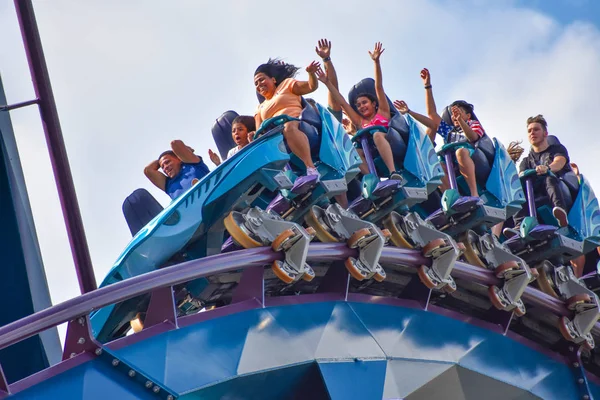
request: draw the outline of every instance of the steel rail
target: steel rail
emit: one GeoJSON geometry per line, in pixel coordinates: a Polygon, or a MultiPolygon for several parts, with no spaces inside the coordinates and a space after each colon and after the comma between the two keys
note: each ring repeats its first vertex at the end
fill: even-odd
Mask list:
{"type": "MultiPolygon", "coordinates": [[[[282,253],[275,253],[268,247],[262,247],[221,254],[187,262],[154,271],[119,282],[69,300],[11,323],[0,328],[0,350],[48,329],[111,304],[120,302],[149,292],[162,287],[172,286],[200,278],[255,266],[263,266],[283,257],[282,253]]],[[[316,243],[310,245],[307,262],[330,262],[343,260],[350,256],[356,256],[356,252],[343,244],[326,244],[316,243]]],[[[429,261],[420,255],[418,251],[387,247],[383,250],[380,262],[385,265],[395,264],[417,267],[429,261]]],[[[492,285],[500,282],[490,271],[457,261],[454,269],[453,277],[485,285],[492,285]]],[[[525,302],[559,315],[570,315],[562,302],[532,287],[528,287],[523,296],[525,302]]],[[[600,323],[596,323],[593,332],[600,335],[600,323]]]]}

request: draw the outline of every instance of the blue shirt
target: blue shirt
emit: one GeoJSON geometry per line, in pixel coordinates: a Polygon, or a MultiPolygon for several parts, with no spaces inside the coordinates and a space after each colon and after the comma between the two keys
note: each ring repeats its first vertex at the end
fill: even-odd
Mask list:
{"type": "Polygon", "coordinates": [[[201,159],[200,162],[191,164],[182,162],[180,171],[175,177],[171,178],[167,177],[165,185],[165,192],[173,199],[178,197],[192,186],[192,181],[195,179],[200,179],[210,172],[208,168],[201,159]]]}

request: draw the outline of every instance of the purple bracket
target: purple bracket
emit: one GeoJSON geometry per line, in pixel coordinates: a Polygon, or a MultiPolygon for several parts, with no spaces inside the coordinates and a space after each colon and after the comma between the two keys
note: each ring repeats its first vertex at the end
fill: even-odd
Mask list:
{"type": "Polygon", "coordinates": [[[66,360],[84,352],[94,352],[102,346],[94,339],[90,329],[89,315],[86,315],[70,321],[68,325],[62,360],[66,360]]]}
{"type": "Polygon", "coordinates": [[[500,333],[504,336],[508,332],[513,315],[513,311],[507,312],[509,311],[499,310],[492,305],[492,306],[487,314],[489,320],[495,325],[500,327],[500,333]]]}
{"type": "Polygon", "coordinates": [[[457,181],[456,174],[454,168],[454,161],[452,155],[450,151],[446,151],[444,155],[446,166],[447,173],[449,182],[451,189],[457,190],[457,181]]]}
{"type": "Polygon", "coordinates": [[[0,111],[9,111],[29,106],[34,104],[38,104],[39,103],[39,99],[33,99],[35,100],[31,100],[23,102],[11,104],[10,105],[0,106],[0,111]]]}
{"type": "Polygon", "coordinates": [[[315,293],[329,293],[333,292],[342,294],[344,299],[347,299],[349,288],[350,276],[342,261],[338,261],[331,264],[317,289],[315,293]]]}
{"type": "Polygon", "coordinates": [[[172,287],[170,286],[156,289],[152,292],[151,297],[144,322],[144,329],[166,322],[170,323],[175,327],[177,327],[177,315],[174,296],[172,287]]]}
{"type": "Polygon", "coordinates": [[[402,291],[401,296],[403,298],[416,300],[421,306],[423,310],[427,310],[431,296],[432,290],[428,289],[420,280],[416,274],[402,291]]]}
{"type": "Polygon", "coordinates": [[[240,282],[233,292],[232,297],[232,303],[238,303],[246,300],[255,299],[259,301],[264,306],[264,266],[255,266],[244,269],[240,278],[240,282]]]}
{"type": "Polygon", "coordinates": [[[586,375],[586,372],[583,366],[581,358],[581,348],[580,346],[570,342],[563,341],[564,345],[564,352],[570,364],[571,370],[574,376],[575,382],[582,400],[589,400],[593,398],[591,393],[586,375]]]}
{"type": "Polygon", "coordinates": [[[9,386],[5,376],[1,364],[0,367],[0,398],[3,398],[10,394],[9,386]]]}

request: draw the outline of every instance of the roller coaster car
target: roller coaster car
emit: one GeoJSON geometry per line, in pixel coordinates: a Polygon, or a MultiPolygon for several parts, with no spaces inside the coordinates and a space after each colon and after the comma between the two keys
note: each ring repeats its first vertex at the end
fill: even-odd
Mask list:
{"type": "Polygon", "coordinates": [[[315,176],[306,176],[306,168],[302,161],[290,152],[286,143],[286,149],[291,155],[291,159],[285,173],[292,184],[284,188],[271,200],[265,209],[276,213],[286,220],[291,221],[300,221],[313,204],[327,204],[333,196],[342,194],[347,191],[347,183],[358,174],[361,161],[342,125],[325,108],[309,99],[302,100],[303,110],[298,119],[292,118],[285,115],[274,117],[263,122],[256,135],[260,137],[261,133],[282,132],[284,123],[297,119],[300,123],[298,128],[307,136],[311,150],[311,155],[315,165],[321,176],[318,184],[315,176]]]}
{"type": "MultiPolygon", "coordinates": [[[[264,190],[274,192],[289,182],[283,171],[290,159],[284,144],[282,135],[274,132],[264,135],[239,151],[236,155],[227,160],[172,202],[137,233],[117,260],[101,286],[105,286],[128,278],[146,273],[171,264],[220,253],[225,229],[225,219],[231,216],[232,210],[237,212],[249,209],[264,190]]],[[[124,334],[129,328],[129,323],[148,301],[147,297],[134,299],[96,311],[91,317],[93,332],[100,341],[124,334]]],[[[284,231],[291,230],[295,236],[292,241],[302,238],[305,243],[310,237],[300,225],[289,222],[286,224],[276,224],[278,229],[269,232],[269,236],[260,238],[262,245],[280,239],[282,250],[287,252],[291,237],[283,238],[278,236],[284,231]]],[[[209,284],[202,278],[177,289],[186,292],[179,311],[185,310],[195,303],[193,299],[209,284]]],[[[128,221],[133,233],[135,224],[140,224],[136,221],[128,221]]],[[[304,273],[304,262],[295,256],[304,273]]],[[[264,219],[277,219],[277,217],[263,216],[264,219]]],[[[202,306],[198,303],[194,308],[202,306]]]]}
{"type": "MultiPolygon", "coordinates": [[[[370,174],[363,176],[361,184],[361,193],[350,204],[349,209],[366,221],[376,222],[388,216],[390,212],[401,207],[408,209],[414,205],[427,200],[430,193],[434,191],[441,183],[441,178],[444,173],[437,159],[433,145],[427,135],[423,134],[417,126],[414,120],[409,116],[408,121],[398,113],[390,102],[391,117],[389,127],[374,126],[359,130],[352,139],[356,146],[363,149],[370,174]],[[372,137],[377,132],[384,132],[392,150],[395,166],[401,177],[401,180],[381,180],[379,176],[388,176],[390,173],[383,162],[374,145],[372,137]]],[[[349,94],[350,104],[354,104],[358,95],[362,93],[370,93],[375,96],[374,81],[369,78],[363,80],[352,88],[349,94]]]]}
{"type": "MultiPolygon", "coordinates": [[[[525,200],[514,163],[501,143],[485,135],[474,144],[464,142],[456,142],[444,145],[439,153],[443,156],[448,167],[448,173],[451,189],[445,191],[442,197],[442,207],[430,215],[427,220],[440,230],[459,240],[465,247],[464,256],[469,263],[492,270],[504,282],[499,286],[491,286],[488,291],[489,298],[494,306],[500,310],[513,311],[520,317],[526,313],[521,297],[527,285],[536,279],[537,275],[524,260],[514,254],[491,233],[491,227],[515,215],[520,209],[525,200]],[[463,177],[456,178],[454,155],[459,148],[466,148],[472,150],[472,158],[476,166],[479,197],[461,196],[461,192],[469,192],[463,177]]],[[[449,118],[446,111],[445,118],[449,118]]]]}
{"type": "Polygon", "coordinates": [[[571,206],[568,215],[568,226],[560,227],[552,214],[546,198],[540,197],[536,198],[533,188],[535,179],[546,179],[534,170],[525,170],[520,177],[525,183],[529,206],[530,215],[523,220],[518,230],[519,234],[508,239],[505,243],[509,249],[536,267],[539,273],[538,284],[541,290],[550,295],[565,300],[568,308],[576,315],[571,319],[564,317],[560,319],[557,326],[565,339],[582,345],[590,349],[594,347],[594,340],[590,332],[600,315],[598,295],[586,284],[592,284],[595,278],[594,274],[583,280],[576,277],[569,261],[596,250],[600,243],[600,212],[597,199],[590,185],[583,175],[578,176],[573,173],[567,173],[560,181],[560,187],[567,201],[571,206]]]}

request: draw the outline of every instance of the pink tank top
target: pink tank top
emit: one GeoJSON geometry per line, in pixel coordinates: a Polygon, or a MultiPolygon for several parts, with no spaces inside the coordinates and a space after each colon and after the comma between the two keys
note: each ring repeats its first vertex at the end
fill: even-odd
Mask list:
{"type": "Polygon", "coordinates": [[[362,127],[363,129],[366,128],[373,126],[380,126],[389,127],[389,119],[384,118],[384,117],[379,114],[376,114],[371,120],[367,122],[363,122],[362,127]]]}

